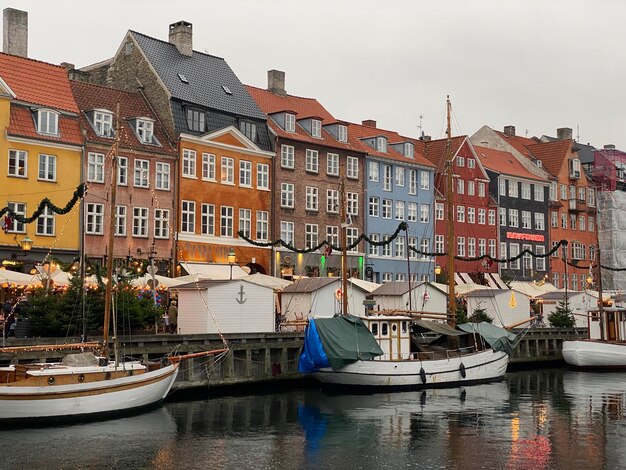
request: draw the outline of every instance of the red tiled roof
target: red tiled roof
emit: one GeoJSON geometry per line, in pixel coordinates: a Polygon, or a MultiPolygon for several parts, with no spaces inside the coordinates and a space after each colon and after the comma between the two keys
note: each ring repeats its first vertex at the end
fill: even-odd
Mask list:
{"type": "Polygon", "coordinates": [[[537,143],[533,145],[529,145],[527,148],[532,155],[542,162],[542,166],[550,173],[557,178],[564,162],[564,160],[568,153],[572,144],[572,140],[561,140],[557,141],[544,143],[537,143]]]}
{"type": "Polygon", "coordinates": [[[541,179],[526,169],[512,154],[508,152],[480,146],[474,146],[475,151],[484,167],[501,174],[536,180],[541,180],[541,179]]]}
{"type": "Polygon", "coordinates": [[[418,145],[419,141],[410,138],[404,137],[395,132],[373,127],[352,123],[347,123],[349,141],[363,152],[376,157],[385,158],[410,164],[419,164],[424,166],[433,167],[432,163],[427,160],[421,153],[418,145]],[[378,136],[383,136],[387,138],[388,144],[392,144],[410,141],[414,144],[414,157],[410,158],[399,152],[389,145],[387,147],[387,152],[383,153],[378,151],[361,140],[362,139],[377,137],[378,136]]]}
{"type": "Polygon", "coordinates": [[[12,105],[10,111],[10,123],[6,133],[11,135],[53,142],[79,145],[83,145],[83,138],[80,129],[78,117],[71,117],[63,114],[59,116],[58,124],[59,124],[59,136],[39,134],[36,129],[31,110],[27,107],[12,105]]]}
{"type": "Polygon", "coordinates": [[[519,152],[523,155],[529,157],[531,156],[528,150],[527,146],[536,144],[540,141],[535,138],[529,138],[518,136],[511,136],[503,132],[499,131],[495,131],[504,141],[508,143],[519,152]]]}
{"type": "Polygon", "coordinates": [[[272,114],[280,112],[289,111],[296,113],[296,119],[301,119],[311,117],[320,117],[325,125],[336,121],[330,113],[314,98],[308,98],[289,95],[277,95],[267,90],[261,89],[253,86],[245,85],[248,92],[260,107],[262,111],[268,114],[272,114]]]}
{"type": "MultiPolygon", "coordinates": [[[[264,113],[271,114],[288,111],[296,114],[296,120],[313,117],[321,119],[323,124],[329,124],[337,121],[318,101],[312,98],[305,98],[288,95],[283,96],[275,94],[269,91],[246,85],[247,90],[264,113]]],[[[271,118],[267,120],[270,127],[276,135],[282,138],[304,142],[320,146],[325,146],[358,152],[358,147],[354,147],[350,142],[346,143],[340,142],[324,129],[322,129],[321,138],[317,138],[312,136],[304,129],[300,125],[296,125],[295,132],[287,132],[278,125],[271,118]]]]}
{"type": "MultiPolygon", "coordinates": [[[[447,139],[439,139],[437,140],[432,140],[423,142],[424,146],[423,153],[424,157],[433,163],[438,170],[443,170],[445,165],[446,152],[447,148],[447,139]]],[[[456,136],[451,139],[451,151],[452,155],[455,155],[462,145],[466,138],[466,136],[456,136]]]]}
{"type": "Polygon", "coordinates": [[[96,109],[108,110],[115,114],[118,102],[120,107],[120,113],[125,129],[120,138],[120,147],[124,148],[176,155],[178,151],[171,144],[166,133],[146,101],[141,94],[129,92],[83,82],[71,81],[70,86],[81,113],[80,121],[87,140],[112,146],[114,139],[100,136],[95,132],[89,120],[84,113],[96,109]],[[127,120],[138,117],[147,117],[155,120],[154,127],[154,134],[162,146],[146,145],[140,142],[130,126],[127,120]]]}
{"type": "Polygon", "coordinates": [[[69,112],[78,113],[78,109],[71,92],[66,71],[63,67],[26,58],[0,53],[0,76],[16,94],[17,100],[69,112]]]}

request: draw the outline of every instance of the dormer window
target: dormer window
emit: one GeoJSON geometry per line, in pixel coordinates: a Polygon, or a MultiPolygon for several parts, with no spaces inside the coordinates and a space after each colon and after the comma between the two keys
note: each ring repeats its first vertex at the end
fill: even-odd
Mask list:
{"type": "Polygon", "coordinates": [[[136,132],[139,139],[142,143],[147,144],[154,144],[154,122],[145,118],[138,118],[136,121],[136,132]]]}
{"type": "Polygon", "coordinates": [[[205,125],[205,113],[197,109],[189,108],[186,111],[187,123],[189,131],[204,132],[206,128],[205,125]]]}
{"type": "Polygon", "coordinates": [[[246,121],[240,121],[240,130],[250,141],[255,142],[257,141],[257,129],[256,124],[246,121]]]}
{"type": "Polygon", "coordinates": [[[96,132],[99,136],[106,137],[112,137],[113,135],[112,123],[113,117],[112,113],[104,111],[94,111],[94,116],[93,120],[94,124],[94,128],[96,132]]]}
{"type": "Polygon", "coordinates": [[[312,119],[311,124],[311,135],[314,137],[321,138],[321,122],[320,120],[312,119]]]}
{"type": "Polygon", "coordinates": [[[338,125],[337,130],[337,140],[340,142],[347,142],[348,138],[348,133],[347,126],[343,125],[338,125]]]}
{"type": "Polygon", "coordinates": [[[58,113],[54,111],[47,109],[41,109],[37,111],[37,132],[41,134],[58,135],[58,113]]]}
{"type": "Polygon", "coordinates": [[[295,132],[295,116],[294,114],[286,113],[285,116],[285,131],[291,133],[295,132]]]}
{"type": "Polygon", "coordinates": [[[387,152],[387,139],[384,137],[377,137],[376,142],[376,150],[380,152],[385,153],[387,152]]]}
{"type": "Polygon", "coordinates": [[[414,146],[413,144],[409,142],[405,142],[404,145],[404,156],[409,158],[413,158],[414,156],[414,146]]]}
{"type": "Polygon", "coordinates": [[[580,178],[581,174],[581,167],[580,160],[575,158],[569,160],[570,172],[570,178],[574,178],[576,179],[580,178]]]}

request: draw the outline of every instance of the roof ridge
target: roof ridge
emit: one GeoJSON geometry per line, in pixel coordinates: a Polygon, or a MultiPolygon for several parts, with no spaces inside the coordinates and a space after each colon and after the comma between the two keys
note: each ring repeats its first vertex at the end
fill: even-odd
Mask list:
{"type": "MultiPolygon", "coordinates": [[[[153,37],[143,33],[133,30],[128,30],[128,32],[142,36],[145,38],[160,42],[164,44],[167,44],[176,47],[176,46],[168,41],[153,37]]],[[[222,57],[199,51],[192,49],[192,53],[194,53],[206,56],[225,61],[226,60],[222,57]]]]}
{"type": "Polygon", "coordinates": [[[279,97],[277,98],[289,97],[298,99],[309,100],[317,102],[320,106],[324,107],[321,103],[317,98],[300,96],[296,95],[289,94],[281,95],[277,95],[273,93],[269,90],[258,87],[252,85],[244,84],[244,86],[245,86],[259,90],[265,92],[270,93],[274,96],[279,97]]]}
{"type": "Polygon", "coordinates": [[[49,62],[45,62],[41,60],[35,59],[29,57],[25,57],[17,55],[4,52],[0,52],[0,54],[1,54],[15,58],[25,60],[32,62],[34,62],[65,70],[63,66],[56,64],[51,63],[49,62]]]}
{"type": "Polygon", "coordinates": [[[84,82],[79,80],[70,79],[70,84],[76,83],[82,85],[94,88],[104,89],[116,92],[133,96],[141,96],[138,91],[130,91],[116,88],[104,85],[96,84],[88,82],[84,82]]]}

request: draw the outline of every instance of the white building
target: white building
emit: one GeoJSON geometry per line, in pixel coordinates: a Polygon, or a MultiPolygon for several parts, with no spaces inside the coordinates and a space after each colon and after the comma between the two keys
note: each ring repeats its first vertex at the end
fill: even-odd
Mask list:
{"type": "Polygon", "coordinates": [[[261,285],[242,279],[219,281],[201,280],[196,283],[188,283],[171,289],[178,292],[178,333],[183,334],[232,333],[248,333],[275,332],[276,322],[274,303],[274,290],[270,287],[261,285]]]}
{"type": "Polygon", "coordinates": [[[530,304],[530,297],[522,292],[512,289],[479,289],[464,294],[467,304],[467,314],[469,318],[477,309],[484,309],[487,315],[493,319],[493,325],[504,327],[514,324],[527,319],[531,317],[530,304]]]}
{"type": "MultiPolygon", "coordinates": [[[[581,327],[586,328],[588,325],[588,310],[597,310],[597,304],[598,294],[594,291],[570,291],[567,292],[567,305],[574,315],[576,323],[576,327],[581,327]]],[[[556,310],[559,302],[565,302],[566,294],[565,290],[558,290],[550,292],[535,297],[542,304],[542,312],[546,326],[549,326],[548,316],[556,310]]]]}
{"type": "Polygon", "coordinates": [[[447,293],[430,283],[426,282],[411,283],[411,288],[409,293],[409,282],[404,281],[386,282],[370,294],[376,302],[373,310],[393,310],[397,311],[410,310],[417,312],[440,314],[445,315],[447,307],[447,293]]]}
{"type": "MultiPolygon", "coordinates": [[[[313,278],[301,278],[283,289],[280,294],[281,300],[281,309],[286,321],[302,321],[311,318],[328,318],[341,313],[341,279],[334,277],[315,277],[313,278]]],[[[367,286],[363,286],[359,280],[352,282],[348,279],[348,313],[355,315],[363,315],[365,311],[363,301],[369,293],[367,286]]]]}

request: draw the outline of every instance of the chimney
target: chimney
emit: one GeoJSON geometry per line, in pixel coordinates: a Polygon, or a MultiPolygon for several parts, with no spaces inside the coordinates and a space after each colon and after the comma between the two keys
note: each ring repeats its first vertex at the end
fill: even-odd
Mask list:
{"type": "Polygon", "coordinates": [[[427,142],[431,141],[431,136],[429,135],[424,135],[420,137],[420,141],[421,140],[425,142],[427,142]]]}
{"type": "Polygon", "coordinates": [[[268,90],[274,94],[284,96],[286,96],[285,83],[285,72],[277,70],[268,70],[267,74],[268,78],[268,90]]]}
{"type": "Polygon", "coordinates": [[[616,148],[617,147],[613,144],[606,144],[602,147],[605,149],[615,150],[616,148]]]}
{"type": "Polygon", "coordinates": [[[573,133],[571,128],[558,128],[557,131],[557,139],[560,140],[572,140],[572,137],[573,133]]]}
{"type": "Polygon", "coordinates": [[[504,127],[504,133],[506,136],[513,137],[516,135],[515,126],[509,125],[508,125],[504,127]]]}
{"type": "Polygon", "coordinates": [[[73,70],[75,69],[75,64],[74,64],[67,62],[61,62],[61,64],[60,64],[68,73],[73,70]]]}
{"type": "Polygon", "coordinates": [[[362,125],[367,127],[376,128],[377,126],[377,122],[374,120],[363,120],[362,123],[362,125]]]}
{"type": "Polygon", "coordinates": [[[23,57],[28,57],[28,12],[5,7],[3,11],[3,52],[23,57]]]}
{"type": "Polygon", "coordinates": [[[191,57],[193,52],[192,33],[192,24],[182,20],[176,23],[170,24],[169,29],[169,42],[175,45],[179,52],[183,55],[191,57]]]}

